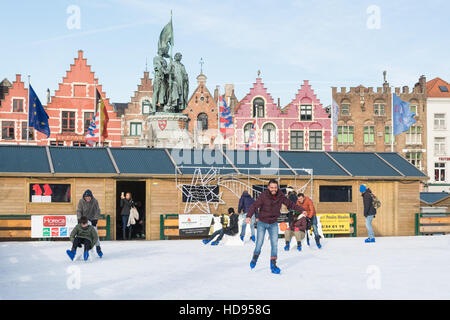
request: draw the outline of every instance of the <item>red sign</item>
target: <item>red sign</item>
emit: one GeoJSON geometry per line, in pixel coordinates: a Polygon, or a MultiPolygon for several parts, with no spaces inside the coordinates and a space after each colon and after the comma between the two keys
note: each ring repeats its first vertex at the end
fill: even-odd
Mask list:
{"type": "Polygon", "coordinates": [[[56,137],[57,140],[62,141],[77,141],[82,142],[86,140],[86,137],[83,135],[79,135],[61,134],[57,134],[56,137]]]}
{"type": "Polygon", "coordinates": [[[62,227],[66,226],[66,217],[64,216],[44,216],[43,221],[43,226],[46,227],[62,227]]]}
{"type": "Polygon", "coordinates": [[[161,130],[164,130],[166,128],[167,124],[167,120],[158,120],[158,125],[161,130]]]}
{"type": "Polygon", "coordinates": [[[439,161],[450,161],[450,157],[439,157],[439,161]]]}
{"type": "Polygon", "coordinates": [[[51,228],[51,236],[54,237],[59,237],[59,228],[51,228]]]}

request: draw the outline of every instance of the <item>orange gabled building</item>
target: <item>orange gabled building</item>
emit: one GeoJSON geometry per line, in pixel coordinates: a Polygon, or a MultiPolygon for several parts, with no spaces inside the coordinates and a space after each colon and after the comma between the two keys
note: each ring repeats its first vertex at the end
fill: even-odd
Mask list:
{"type": "Polygon", "coordinates": [[[48,104],[46,110],[49,117],[49,125],[51,130],[51,134],[48,140],[44,139],[39,144],[43,144],[67,146],[85,146],[85,136],[95,109],[95,89],[97,89],[101,94],[107,109],[109,119],[108,126],[108,137],[104,139],[105,145],[116,147],[121,146],[121,122],[114,111],[110,102],[94,74],[83,55],[83,51],[79,50],[78,55],[74,62],[70,67],[55,93],[48,104]]]}

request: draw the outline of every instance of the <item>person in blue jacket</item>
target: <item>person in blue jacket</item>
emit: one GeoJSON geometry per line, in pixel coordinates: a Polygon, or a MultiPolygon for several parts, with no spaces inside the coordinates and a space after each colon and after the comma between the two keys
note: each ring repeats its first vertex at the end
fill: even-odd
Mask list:
{"type": "MultiPolygon", "coordinates": [[[[250,207],[255,201],[251,196],[246,190],[244,190],[239,201],[238,208],[238,212],[240,215],[243,210],[243,217],[242,228],[240,236],[241,240],[244,241],[246,230],[247,223],[246,222],[246,216],[250,207]]],[[[254,243],[255,241],[255,225],[256,215],[253,215],[251,219],[250,227],[251,233],[251,239],[254,243]]]]}

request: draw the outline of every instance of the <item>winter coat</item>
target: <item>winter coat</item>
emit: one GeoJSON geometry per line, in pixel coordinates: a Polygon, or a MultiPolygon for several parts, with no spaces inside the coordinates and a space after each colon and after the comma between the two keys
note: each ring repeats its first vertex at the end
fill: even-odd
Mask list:
{"type": "Polygon", "coordinates": [[[239,230],[238,221],[239,218],[237,214],[233,213],[235,214],[230,215],[229,218],[230,221],[228,226],[225,228],[224,229],[224,233],[228,235],[233,235],[237,234],[239,230]]]}
{"type": "Polygon", "coordinates": [[[304,195],[304,199],[303,203],[300,203],[300,201],[297,201],[297,204],[303,206],[303,207],[305,210],[306,211],[305,214],[307,218],[312,219],[312,217],[316,215],[316,211],[312,201],[309,197],[305,196],[304,195]]]}
{"type": "Polygon", "coordinates": [[[89,225],[85,227],[82,227],[79,223],[72,231],[70,235],[70,240],[73,244],[75,237],[88,239],[91,243],[91,246],[93,246],[97,243],[98,239],[97,231],[95,229],[92,225],[89,225]]]}
{"type": "Polygon", "coordinates": [[[301,231],[305,232],[306,230],[307,225],[306,214],[306,210],[304,213],[300,214],[293,214],[292,219],[289,224],[289,228],[293,231],[297,228],[301,231]]]}
{"type": "Polygon", "coordinates": [[[251,206],[246,216],[250,219],[257,209],[259,209],[258,219],[262,222],[270,224],[275,223],[281,214],[280,210],[283,203],[289,210],[293,210],[302,213],[304,210],[302,206],[300,206],[286,198],[282,191],[279,188],[277,193],[274,197],[267,188],[251,206]]]}
{"type": "Polygon", "coordinates": [[[133,206],[130,210],[129,219],[128,217],[127,227],[129,227],[130,225],[134,225],[137,223],[135,222],[139,220],[139,214],[138,210],[134,207],[133,206]]]}
{"type": "Polygon", "coordinates": [[[130,210],[133,205],[134,207],[134,203],[132,199],[128,200],[125,198],[120,200],[120,207],[122,208],[121,213],[122,216],[129,216],[130,214],[130,210]]]}
{"type": "Polygon", "coordinates": [[[79,220],[82,216],[86,216],[90,221],[95,220],[99,220],[100,218],[100,208],[97,200],[93,196],[90,202],[85,201],[84,196],[83,197],[83,198],[79,200],[77,210],[77,219],[79,220]]]}
{"type": "Polygon", "coordinates": [[[376,213],[376,209],[373,206],[372,202],[372,198],[371,193],[372,193],[370,189],[367,189],[366,191],[362,193],[364,208],[364,216],[366,217],[372,215],[375,217],[376,213]]]}
{"type": "Polygon", "coordinates": [[[250,207],[255,201],[247,191],[244,191],[239,201],[238,209],[238,213],[241,213],[242,211],[247,214],[250,207]]]}

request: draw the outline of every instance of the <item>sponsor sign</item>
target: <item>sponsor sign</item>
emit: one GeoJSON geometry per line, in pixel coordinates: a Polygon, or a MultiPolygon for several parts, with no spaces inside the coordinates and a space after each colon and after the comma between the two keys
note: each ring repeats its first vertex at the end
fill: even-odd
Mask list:
{"type": "Polygon", "coordinates": [[[179,236],[208,236],[210,232],[211,225],[213,220],[213,214],[179,214],[179,236]]]}
{"type": "Polygon", "coordinates": [[[351,215],[348,213],[336,213],[330,214],[324,213],[326,214],[317,214],[317,216],[320,216],[320,221],[322,226],[322,230],[324,234],[347,234],[351,233],[350,228],[351,220],[351,215]]]}
{"type": "Polygon", "coordinates": [[[78,223],[76,215],[41,215],[37,216],[31,216],[31,238],[41,238],[45,237],[54,238],[60,238],[69,237],[72,231],[78,223]]]}

